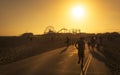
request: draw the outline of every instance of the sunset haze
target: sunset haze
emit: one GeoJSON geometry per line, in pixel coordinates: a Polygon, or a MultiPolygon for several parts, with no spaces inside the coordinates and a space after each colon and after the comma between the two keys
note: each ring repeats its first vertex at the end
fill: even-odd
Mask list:
{"type": "Polygon", "coordinates": [[[31,32],[35,34],[43,34],[44,31],[46,27],[50,25],[54,27],[56,31],[60,30],[61,28],[76,29],[81,29],[82,32],[90,33],[94,33],[113,32],[120,32],[120,0],[0,0],[0,36],[6,36],[19,35],[26,32],[31,32]],[[73,18],[73,15],[71,15],[71,11],[74,6],[77,6],[75,5],[79,5],[83,7],[85,11],[84,17],[79,19],[73,18]]]}

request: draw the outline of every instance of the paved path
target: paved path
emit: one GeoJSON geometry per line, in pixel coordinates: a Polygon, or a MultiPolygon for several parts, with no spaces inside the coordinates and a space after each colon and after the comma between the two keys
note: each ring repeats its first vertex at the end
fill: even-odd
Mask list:
{"type": "MultiPolygon", "coordinates": [[[[78,64],[77,63],[78,58],[77,55],[77,51],[75,47],[71,46],[68,48],[65,47],[57,49],[38,55],[32,57],[19,61],[5,65],[1,65],[0,68],[0,75],[80,75],[81,73],[80,69],[80,65],[78,64]]],[[[95,58],[93,60],[92,54],[90,54],[88,49],[86,47],[85,56],[85,65],[88,61],[89,63],[87,64],[87,68],[85,68],[86,70],[86,74],[89,75],[89,74],[94,75],[91,73],[96,72],[101,72],[101,69],[106,69],[102,72],[104,72],[108,75],[108,73],[106,72],[108,72],[106,67],[103,62],[100,61],[95,58]],[[89,59],[88,57],[89,55],[89,59]],[[100,64],[102,65],[99,65],[100,64]]],[[[102,75],[104,74],[99,74],[102,75]]]]}

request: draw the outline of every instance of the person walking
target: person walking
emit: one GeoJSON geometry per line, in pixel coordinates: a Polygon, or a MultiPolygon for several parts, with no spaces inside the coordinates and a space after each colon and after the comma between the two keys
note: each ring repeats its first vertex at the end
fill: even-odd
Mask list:
{"type": "Polygon", "coordinates": [[[96,45],[96,37],[94,36],[92,36],[90,41],[91,43],[91,47],[94,52],[94,49],[96,45]]]}
{"type": "Polygon", "coordinates": [[[85,44],[84,37],[80,37],[80,38],[75,44],[76,49],[77,47],[78,53],[78,64],[80,64],[80,62],[83,63],[84,57],[85,44]]]}
{"type": "Polygon", "coordinates": [[[67,47],[68,47],[70,43],[70,39],[67,37],[66,36],[66,41],[65,42],[67,47]]]}

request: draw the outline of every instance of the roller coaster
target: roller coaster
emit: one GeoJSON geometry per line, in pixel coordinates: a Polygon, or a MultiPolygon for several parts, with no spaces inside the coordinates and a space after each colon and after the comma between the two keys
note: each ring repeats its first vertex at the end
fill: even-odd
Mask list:
{"type": "Polygon", "coordinates": [[[72,29],[62,28],[59,30],[57,32],[53,26],[47,26],[44,31],[44,34],[48,34],[59,33],[70,33],[75,34],[80,33],[80,29],[72,29]]]}

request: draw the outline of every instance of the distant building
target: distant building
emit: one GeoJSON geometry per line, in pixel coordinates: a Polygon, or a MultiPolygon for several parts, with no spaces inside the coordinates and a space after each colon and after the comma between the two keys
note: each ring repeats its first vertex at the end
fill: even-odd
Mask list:
{"type": "Polygon", "coordinates": [[[35,34],[31,33],[24,33],[20,36],[25,37],[31,37],[35,34]]]}

